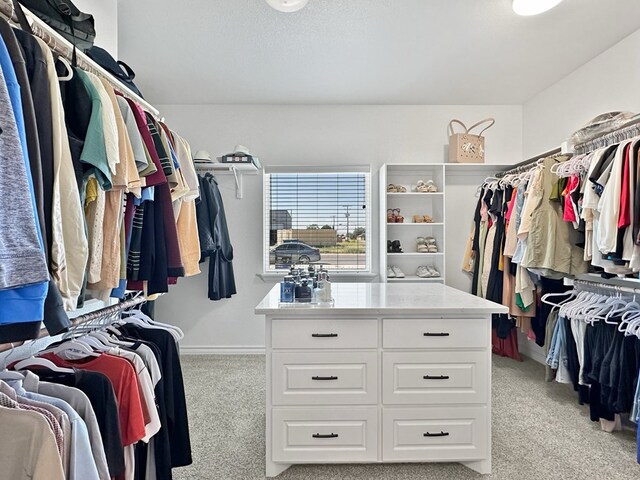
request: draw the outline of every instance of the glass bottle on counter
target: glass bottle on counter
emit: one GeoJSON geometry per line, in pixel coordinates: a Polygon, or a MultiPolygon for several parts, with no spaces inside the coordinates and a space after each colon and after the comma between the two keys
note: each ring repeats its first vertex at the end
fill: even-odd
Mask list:
{"type": "Polygon", "coordinates": [[[312,288],[308,286],[309,281],[304,277],[299,284],[295,286],[295,301],[303,303],[310,303],[312,300],[312,288]]]}
{"type": "Polygon", "coordinates": [[[294,277],[290,275],[286,275],[280,285],[280,302],[285,303],[293,303],[295,298],[295,290],[296,284],[294,280],[294,277]]]}

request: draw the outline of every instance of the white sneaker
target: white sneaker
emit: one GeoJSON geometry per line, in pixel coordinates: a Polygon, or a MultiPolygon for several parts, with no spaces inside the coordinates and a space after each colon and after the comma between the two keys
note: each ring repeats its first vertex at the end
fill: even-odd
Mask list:
{"type": "Polygon", "coordinates": [[[396,278],[396,275],[391,266],[387,267],[387,278],[396,278]]]}
{"type": "Polygon", "coordinates": [[[402,271],[398,266],[392,266],[393,273],[394,273],[396,278],[405,278],[405,274],[402,271]]]}
{"type": "Polygon", "coordinates": [[[416,275],[421,278],[430,278],[431,274],[426,266],[419,266],[416,271],[416,275]]]}
{"type": "Polygon", "coordinates": [[[440,276],[440,272],[433,266],[427,266],[427,270],[428,269],[430,273],[432,278],[439,278],[440,276]]]}

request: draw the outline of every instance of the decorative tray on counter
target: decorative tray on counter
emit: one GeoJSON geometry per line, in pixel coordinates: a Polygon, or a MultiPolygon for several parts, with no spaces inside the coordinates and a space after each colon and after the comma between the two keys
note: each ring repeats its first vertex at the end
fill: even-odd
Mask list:
{"type": "Polygon", "coordinates": [[[315,301],[307,302],[293,301],[295,302],[279,302],[279,308],[285,308],[314,307],[333,307],[335,303],[333,297],[330,301],[326,302],[315,301]]]}

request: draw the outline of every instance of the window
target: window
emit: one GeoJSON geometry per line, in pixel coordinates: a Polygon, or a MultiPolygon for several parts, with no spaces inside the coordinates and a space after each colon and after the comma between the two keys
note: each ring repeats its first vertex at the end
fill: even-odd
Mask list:
{"type": "Polygon", "coordinates": [[[265,273],[287,270],[291,264],[312,264],[323,265],[327,270],[349,272],[367,272],[370,268],[370,214],[369,210],[370,194],[370,174],[368,168],[340,171],[338,167],[332,171],[317,170],[311,171],[295,171],[277,167],[265,174],[264,187],[264,215],[265,219],[264,264],[265,273]]]}

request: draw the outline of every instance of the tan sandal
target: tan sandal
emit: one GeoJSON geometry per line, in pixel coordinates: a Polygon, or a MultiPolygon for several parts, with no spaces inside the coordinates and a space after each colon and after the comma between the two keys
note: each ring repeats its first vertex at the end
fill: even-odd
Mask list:
{"type": "Polygon", "coordinates": [[[424,217],[421,215],[413,215],[412,218],[413,223],[425,223],[424,217]]]}
{"type": "Polygon", "coordinates": [[[395,185],[395,187],[398,193],[405,193],[407,192],[407,188],[401,185],[395,185]]]}
{"type": "Polygon", "coordinates": [[[430,180],[425,183],[425,182],[421,180],[417,182],[417,183],[415,191],[419,193],[434,193],[438,191],[434,181],[430,180]]]}
{"type": "Polygon", "coordinates": [[[424,215],[423,218],[423,222],[426,223],[434,223],[434,221],[432,217],[428,215],[424,215]]]}

